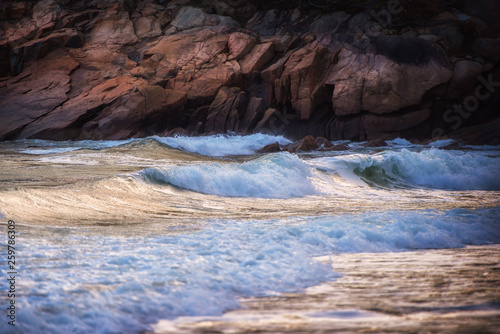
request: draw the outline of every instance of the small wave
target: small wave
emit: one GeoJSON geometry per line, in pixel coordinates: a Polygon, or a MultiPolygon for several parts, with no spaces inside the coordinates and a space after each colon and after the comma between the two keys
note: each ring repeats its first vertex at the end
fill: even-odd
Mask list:
{"type": "Polygon", "coordinates": [[[342,177],[351,181],[360,183],[362,179],[384,186],[397,186],[404,185],[413,187],[420,186],[438,189],[461,190],[500,190],[500,158],[488,156],[480,152],[465,152],[440,150],[432,148],[419,152],[415,152],[404,149],[400,151],[386,151],[371,155],[367,154],[355,154],[315,159],[311,161],[312,165],[325,171],[338,173],[342,177]]]}
{"type": "MultiPolygon", "coordinates": [[[[67,230],[44,227],[26,231],[23,238],[23,295],[21,299],[18,331],[24,333],[117,333],[148,332],[159,319],[173,319],[180,316],[198,316],[219,315],[228,310],[240,307],[238,298],[253,296],[272,296],[284,292],[299,292],[308,287],[336,277],[330,266],[313,261],[313,257],[338,253],[381,252],[427,249],[499,243],[500,232],[497,226],[500,216],[499,208],[477,210],[455,209],[445,212],[430,210],[399,212],[369,212],[357,215],[327,216],[254,221],[216,220],[206,221],[206,227],[196,232],[173,234],[156,233],[151,235],[129,238],[93,235],[81,230],[77,233],[67,230]]],[[[0,324],[0,332],[9,333],[9,325],[3,320],[0,324]]],[[[8,291],[7,280],[0,280],[0,289],[8,291]]],[[[336,260],[333,254],[331,258],[333,266],[336,260]]]]}
{"type": "Polygon", "coordinates": [[[292,142],[281,136],[273,136],[258,133],[246,136],[236,135],[218,135],[198,137],[186,137],[182,136],[168,137],[151,137],[159,142],[174,148],[202,155],[213,156],[242,155],[250,155],[255,153],[255,151],[269,144],[278,142],[282,145],[292,142]]]}
{"type": "Polygon", "coordinates": [[[314,169],[297,156],[284,152],[265,156],[248,162],[224,164],[216,163],[202,164],[164,168],[149,168],[138,173],[143,177],[153,183],[170,184],[182,188],[198,192],[222,196],[241,197],[282,198],[300,197],[319,193],[312,182],[314,169]]]}
{"type": "Polygon", "coordinates": [[[35,140],[24,140],[20,142],[28,146],[27,148],[19,151],[21,153],[39,155],[44,155],[64,153],[83,149],[100,150],[130,143],[139,139],[104,141],[83,140],[81,141],[60,141],[41,140],[37,139],[35,140]]]}

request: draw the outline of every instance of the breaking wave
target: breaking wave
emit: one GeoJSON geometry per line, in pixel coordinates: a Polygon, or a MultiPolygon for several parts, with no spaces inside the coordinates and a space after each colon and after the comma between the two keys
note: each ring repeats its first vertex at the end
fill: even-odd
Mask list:
{"type": "Polygon", "coordinates": [[[367,154],[354,154],[313,159],[311,165],[331,173],[336,173],[344,178],[353,180],[359,177],[368,183],[386,186],[420,186],[437,189],[464,190],[500,190],[500,158],[479,152],[467,151],[466,152],[441,150],[432,148],[417,152],[404,149],[400,151],[385,151],[371,155],[367,154]]]}
{"type": "Polygon", "coordinates": [[[300,197],[319,193],[313,183],[315,170],[297,156],[283,152],[266,156],[242,163],[213,163],[171,167],[165,168],[151,168],[138,172],[143,178],[153,183],[168,184],[193,191],[220,196],[243,197],[281,198],[300,197]]]}

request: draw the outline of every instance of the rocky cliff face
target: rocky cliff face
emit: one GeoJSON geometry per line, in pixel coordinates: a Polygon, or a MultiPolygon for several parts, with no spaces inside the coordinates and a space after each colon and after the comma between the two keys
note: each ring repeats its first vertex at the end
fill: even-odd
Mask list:
{"type": "Polygon", "coordinates": [[[465,137],[482,127],[480,142],[493,143],[499,141],[497,123],[500,101],[500,51],[499,6],[494,0],[452,1],[440,7],[439,2],[420,2],[420,7],[405,1],[372,1],[370,6],[359,6],[356,1],[300,1],[277,4],[269,2],[233,0],[219,1],[92,1],[42,0],[38,1],[3,1],[0,7],[0,139],[39,138],[62,140],[73,139],[119,139],[152,135],[272,132],[296,138],[312,135],[335,139],[366,140],[400,137],[426,139],[455,133],[465,137]]]}

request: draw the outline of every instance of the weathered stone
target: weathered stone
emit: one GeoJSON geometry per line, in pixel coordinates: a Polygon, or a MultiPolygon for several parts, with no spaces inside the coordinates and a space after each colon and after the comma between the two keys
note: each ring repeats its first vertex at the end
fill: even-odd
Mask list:
{"type": "Polygon", "coordinates": [[[230,35],[228,41],[229,55],[228,60],[234,60],[232,59],[239,60],[245,56],[252,50],[256,43],[256,38],[247,34],[239,32],[235,32],[230,35]]]}
{"type": "Polygon", "coordinates": [[[326,48],[315,42],[292,53],[285,65],[285,68],[281,78],[275,81],[275,93],[276,101],[284,105],[290,101],[294,109],[302,120],[308,120],[316,106],[326,98],[329,99],[329,96],[324,95],[323,79],[324,75],[331,64],[329,59],[333,56],[328,53],[326,48]]]}
{"type": "Polygon", "coordinates": [[[240,62],[241,69],[243,74],[247,75],[254,71],[256,71],[260,69],[270,61],[274,56],[274,49],[272,43],[267,43],[263,44],[255,45],[253,48],[240,62]]]}
{"type": "Polygon", "coordinates": [[[226,124],[229,119],[229,115],[233,112],[231,124],[228,126],[234,127],[238,119],[237,115],[242,111],[244,101],[241,100],[240,95],[241,90],[236,87],[221,87],[213,102],[210,105],[207,118],[205,124],[205,131],[209,132],[213,131],[223,133],[230,129],[226,128],[226,124]]]}
{"type": "MultiPolygon", "coordinates": [[[[22,56],[23,62],[29,62],[44,57],[46,54],[55,49],[65,47],[72,47],[76,48],[81,46],[81,37],[76,29],[61,29],[63,30],[55,31],[46,37],[32,40],[13,48],[12,52],[16,54],[21,54],[22,56]]],[[[17,64],[11,64],[11,66],[17,66],[17,64]]]]}
{"type": "Polygon", "coordinates": [[[278,142],[274,142],[276,143],[269,144],[256,151],[256,153],[272,153],[282,151],[278,142]]]}
{"type": "Polygon", "coordinates": [[[482,73],[483,69],[482,65],[476,62],[464,60],[462,60],[455,63],[454,67],[453,80],[454,85],[461,88],[469,88],[474,85],[477,80],[478,76],[482,73]]]}
{"type": "Polygon", "coordinates": [[[328,139],[327,139],[323,137],[317,137],[315,140],[316,144],[320,147],[317,147],[322,150],[328,149],[334,146],[333,145],[328,139]]]}
{"type": "Polygon", "coordinates": [[[68,100],[67,94],[71,88],[70,81],[70,74],[80,64],[68,56],[62,56],[58,55],[53,58],[49,57],[39,61],[34,65],[24,71],[21,75],[8,81],[6,85],[0,89],[0,139],[7,139],[18,134],[24,127],[29,125],[53,110],[60,105],[68,100]]]}
{"type": "Polygon", "coordinates": [[[452,71],[444,53],[440,48],[430,42],[415,38],[404,38],[397,36],[390,36],[390,39],[385,38],[381,40],[382,45],[380,50],[373,49],[366,54],[360,54],[345,48],[340,54],[338,63],[333,68],[327,84],[335,84],[332,100],[336,115],[349,115],[367,111],[378,114],[389,113],[402,108],[419,104],[424,94],[430,89],[449,80],[452,75],[452,71]]]}
{"type": "Polygon", "coordinates": [[[282,149],[291,153],[304,152],[312,151],[317,149],[320,147],[316,142],[314,137],[310,135],[308,135],[295,143],[287,145],[282,149]]]}
{"type": "Polygon", "coordinates": [[[251,132],[262,118],[265,112],[266,108],[264,104],[263,100],[264,99],[260,98],[253,97],[249,99],[246,111],[240,123],[239,127],[239,131],[243,133],[247,133],[251,132]]]}
{"type": "Polygon", "coordinates": [[[125,139],[137,134],[146,135],[163,132],[169,125],[169,121],[177,122],[176,118],[183,114],[187,98],[185,92],[164,89],[158,86],[146,86],[138,92],[133,93],[128,96],[124,96],[105,110],[97,117],[83,126],[79,138],[84,139],[125,139]]]}
{"type": "Polygon", "coordinates": [[[396,132],[408,129],[417,125],[429,118],[430,114],[430,109],[423,109],[421,110],[414,111],[403,113],[405,114],[377,115],[368,113],[364,117],[363,127],[366,133],[370,134],[386,132],[396,132]]]}
{"type": "Polygon", "coordinates": [[[277,112],[277,110],[273,108],[268,108],[264,113],[263,117],[255,127],[254,132],[266,133],[270,133],[273,134],[273,128],[276,125],[272,122],[275,120],[275,115],[277,112]]]}
{"type": "Polygon", "coordinates": [[[22,18],[25,14],[27,10],[27,4],[23,2],[15,2],[17,3],[12,3],[8,8],[8,18],[12,20],[13,19],[18,19],[22,18]]]}
{"type": "Polygon", "coordinates": [[[135,43],[138,39],[134,31],[134,26],[127,13],[122,13],[122,14],[111,16],[105,19],[101,22],[95,25],[95,26],[90,33],[89,42],[93,44],[101,45],[122,45],[135,43]]]}
{"type": "Polygon", "coordinates": [[[478,38],[474,44],[474,50],[481,55],[486,58],[496,63],[500,63],[500,37],[495,39],[491,38],[478,38]]]}
{"type": "Polygon", "coordinates": [[[228,17],[210,14],[205,13],[200,9],[192,7],[182,7],[181,9],[175,18],[171,23],[171,25],[177,28],[182,30],[186,30],[195,28],[199,27],[224,25],[233,26],[239,26],[232,18],[228,17]]]}
{"type": "Polygon", "coordinates": [[[363,144],[363,147],[383,147],[387,146],[387,144],[384,140],[380,139],[373,139],[375,140],[370,140],[363,144]]]}
{"type": "Polygon", "coordinates": [[[315,20],[311,26],[309,31],[313,33],[327,33],[331,34],[336,32],[340,28],[342,24],[350,18],[350,15],[343,12],[336,12],[331,14],[326,15],[322,15],[315,20]]]}
{"type": "Polygon", "coordinates": [[[39,138],[52,138],[62,140],[70,139],[78,135],[80,128],[83,124],[86,118],[92,119],[103,109],[119,98],[127,95],[137,87],[137,79],[130,77],[120,77],[107,80],[102,84],[90,88],[78,96],[73,98],[62,105],[45,116],[34,121],[24,128],[20,135],[21,138],[29,138],[36,135],[39,138]]]}
{"type": "Polygon", "coordinates": [[[144,38],[156,37],[162,35],[161,25],[158,19],[154,17],[146,17],[142,16],[134,20],[134,31],[136,35],[139,39],[144,38]]]}

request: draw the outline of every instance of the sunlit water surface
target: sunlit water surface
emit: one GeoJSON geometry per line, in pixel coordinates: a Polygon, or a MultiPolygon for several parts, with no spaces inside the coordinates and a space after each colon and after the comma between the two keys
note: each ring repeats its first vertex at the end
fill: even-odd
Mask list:
{"type": "MultiPolygon", "coordinates": [[[[0,206],[3,246],[7,241],[7,219],[16,221],[17,270],[16,327],[9,326],[4,318],[0,323],[1,333],[84,333],[313,332],[317,331],[366,332],[497,332],[500,322],[500,147],[463,147],[458,150],[443,149],[450,141],[435,142],[424,146],[397,139],[385,147],[365,148],[359,143],[349,143],[350,150],[296,154],[285,153],[258,154],[254,151],[272,142],[289,143],[285,138],[258,134],[249,136],[222,136],[131,139],[127,141],[56,142],[33,140],[0,143],[0,206]]],[[[6,275],[6,247],[2,249],[2,272],[6,275]]],[[[0,290],[8,291],[7,280],[0,280],[0,290]]],[[[5,293],[0,296],[3,306],[9,302],[5,293]]]]}

